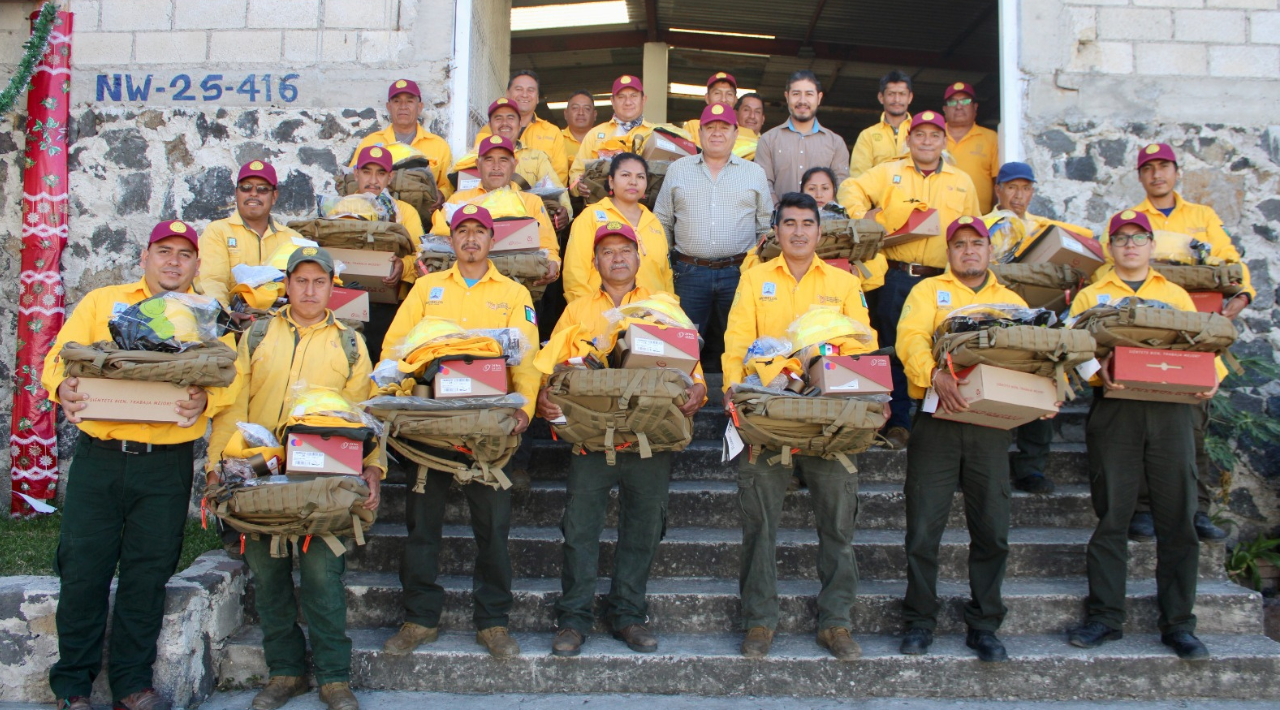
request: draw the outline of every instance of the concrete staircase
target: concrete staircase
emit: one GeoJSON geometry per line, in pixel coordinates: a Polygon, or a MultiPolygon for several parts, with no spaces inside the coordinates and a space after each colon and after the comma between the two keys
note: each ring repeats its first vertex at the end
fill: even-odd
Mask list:
{"type": "MultiPolygon", "coordinates": [[[[1085,592],[1085,548],[1095,521],[1090,505],[1083,441],[1084,405],[1072,404],[1056,420],[1055,442],[1047,474],[1058,486],[1050,497],[1013,493],[1008,573],[1004,587],[1009,613],[1002,631],[1012,662],[999,665],[980,664],[963,644],[962,604],[967,597],[967,535],[958,494],[942,550],[940,592],[945,599],[938,638],[928,656],[898,655],[905,563],[903,548],[905,452],[874,449],[859,456],[859,530],[854,544],[862,580],[854,613],[854,634],[865,652],[861,661],[840,664],[815,644],[817,543],[808,491],[788,496],[778,548],[782,616],[772,654],[755,662],[739,657],[738,563],[741,535],[736,496],[736,463],[720,463],[720,438],[727,423],[714,398],[697,416],[694,444],[675,458],[667,529],[650,582],[650,621],[662,644],[657,654],[634,654],[599,626],[577,658],[555,658],[549,652],[561,561],[559,519],[564,506],[568,445],[551,441],[544,422],[534,422],[533,490],[516,496],[510,544],[516,575],[511,628],[524,649],[519,659],[497,663],[474,640],[469,599],[474,548],[462,495],[451,491],[441,566],[446,603],[440,640],[406,657],[387,657],[380,648],[401,622],[399,562],[404,542],[404,472],[395,472],[384,487],[384,503],[367,545],[349,552],[347,586],[355,684],[362,688],[463,693],[643,693],[713,695],[1065,699],[1280,698],[1280,645],[1262,636],[1261,597],[1224,578],[1222,545],[1202,545],[1198,602],[1199,634],[1214,655],[1209,663],[1188,665],[1160,643],[1155,627],[1155,544],[1130,543],[1129,619],[1125,639],[1088,652],[1067,645],[1064,631],[1081,621],[1085,592]]],[[[251,623],[230,641],[218,663],[223,687],[252,685],[267,677],[259,629],[251,623]]],[[[610,527],[603,537],[599,595],[606,593],[616,531],[610,527]]]]}

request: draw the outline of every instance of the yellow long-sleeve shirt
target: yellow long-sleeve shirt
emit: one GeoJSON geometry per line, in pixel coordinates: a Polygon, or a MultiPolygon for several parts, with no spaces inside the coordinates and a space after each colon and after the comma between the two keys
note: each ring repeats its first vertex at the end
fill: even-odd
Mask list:
{"type": "MultiPolygon", "coordinates": [[[[135,283],[102,287],[89,292],[76,306],[60,331],[44,362],[41,383],[48,393],[50,402],[60,403],[57,390],[66,378],[59,355],[65,343],[72,342],[87,345],[100,341],[112,341],[108,323],[118,304],[121,309],[153,296],[143,279],[135,283]]],[[[175,444],[193,441],[205,435],[209,420],[234,402],[242,382],[237,378],[230,386],[223,388],[206,388],[208,402],[205,410],[191,427],[182,428],[172,423],[151,423],[96,421],[84,421],[77,425],[82,432],[97,439],[132,441],[155,444],[175,444]]],[[[222,339],[226,344],[234,346],[233,336],[229,334],[222,339]]]]}
{"type": "MultiPolygon", "coordinates": [[[[522,200],[527,215],[535,218],[539,225],[539,247],[547,251],[550,259],[557,262],[561,261],[559,246],[554,227],[540,197],[521,191],[514,183],[510,186],[522,200]]],[[[450,197],[446,204],[482,204],[487,192],[481,185],[468,190],[460,190],[450,197]]],[[[432,233],[441,236],[450,236],[450,230],[446,215],[446,208],[437,211],[433,217],[432,233]]],[[[499,214],[494,217],[508,216],[499,214]]]]}
{"type": "MultiPolygon", "coordinates": [[[[535,115],[534,120],[521,132],[520,141],[526,147],[541,151],[548,157],[555,173],[563,185],[568,178],[570,158],[569,147],[566,143],[562,130],[558,126],[535,115]]],[[[491,135],[491,129],[486,125],[481,128],[477,138],[477,145],[480,140],[491,135]]],[[[577,146],[573,149],[575,156],[577,146]]]]}
{"type": "MultiPolygon", "coordinates": [[[[239,342],[237,366],[242,386],[234,402],[214,418],[209,448],[211,466],[220,459],[239,422],[251,422],[265,427],[280,437],[289,413],[287,409],[295,383],[304,382],[309,386],[335,389],[350,401],[357,404],[369,398],[373,389],[370,377],[372,367],[364,338],[356,334],[359,359],[352,365],[340,340],[347,327],[335,319],[331,311],[318,323],[304,327],[296,324],[287,305],[270,321],[266,334],[250,355],[248,337],[239,342]]],[[[385,476],[386,464],[376,449],[364,458],[364,465],[379,468],[385,476]]]]}
{"type": "Polygon", "coordinates": [[[994,181],[998,174],[1000,166],[998,134],[994,131],[975,124],[959,141],[954,140],[948,131],[947,140],[947,150],[956,162],[956,166],[969,175],[975,185],[982,214],[990,212],[993,205],[993,193],[994,181]]]}
{"type": "MultiPolygon", "coordinates": [[[[782,337],[792,322],[815,305],[837,309],[870,329],[869,317],[859,278],[816,257],[797,283],[782,255],[749,271],[741,276],[729,316],[722,365],[725,386],[741,383],[744,376],[743,360],[749,347],[757,338],[765,336],[782,337]]],[[[867,350],[873,350],[877,347],[873,342],[867,350]]]]}
{"type": "Polygon", "coordinates": [[[938,210],[941,229],[940,235],[881,249],[887,259],[939,268],[947,267],[945,230],[952,221],[963,215],[977,216],[982,214],[973,183],[967,174],[944,162],[939,162],[939,168],[928,176],[923,175],[911,158],[902,159],[886,162],[872,168],[858,177],[846,179],[839,187],[836,201],[854,218],[862,218],[871,208],[878,207],[882,210],[876,217],[890,232],[895,231],[905,223],[910,211],[921,205],[938,210]]]}
{"type": "Polygon", "coordinates": [[[468,287],[456,264],[449,269],[420,277],[407,297],[402,303],[386,333],[380,360],[393,357],[395,348],[416,324],[427,316],[450,320],[467,329],[516,328],[523,333],[531,348],[522,362],[509,370],[515,390],[527,398],[525,411],[532,419],[542,375],[533,366],[539,343],[536,315],[529,292],[525,287],[504,276],[489,262],[487,271],[474,286],[468,287]]]}
{"type": "Polygon", "coordinates": [[[851,153],[849,174],[850,178],[856,178],[877,165],[907,153],[906,140],[910,130],[911,114],[907,114],[896,130],[886,121],[886,114],[882,113],[880,121],[859,133],[851,153]]]}
{"type": "Polygon", "coordinates": [[[201,293],[216,299],[225,306],[229,305],[229,292],[237,285],[231,271],[235,265],[260,266],[282,245],[289,243],[293,237],[300,237],[298,233],[272,218],[262,237],[245,225],[239,213],[235,212],[227,218],[211,222],[199,236],[200,269],[195,282],[201,293]]]}
{"type": "Polygon", "coordinates": [[[610,139],[622,135],[633,141],[636,137],[650,133],[654,126],[647,121],[643,121],[634,128],[624,134],[618,134],[619,125],[611,121],[594,126],[586,135],[582,141],[569,173],[569,187],[574,186],[584,171],[586,162],[599,158],[599,152],[600,146],[610,139]]]}
{"type": "Polygon", "coordinates": [[[576,158],[581,143],[575,138],[571,130],[567,127],[561,130],[561,134],[564,142],[567,159],[567,167],[571,170],[576,158]]]}
{"type": "Polygon", "coordinates": [[[673,292],[674,288],[669,256],[669,246],[666,234],[656,217],[646,206],[640,204],[641,216],[638,224],[632,224],[615,206],[609,197],[589,206],[574,220],[565,250],[563,274],[566,301],[571,304],[577,299],[599,291],[602,279],[594,264],[594,239],[597,228],[610,221],[620,221],[632,227],[639,240],[638,246],[640,265],[636,278],[637,284],[651,292],[673,292]]]}
{"type": "MultiPolygon", "coordinates": [[[[418,124],[416,136],[409,145],[422,153],[427,158],[441,194],[446,198],[453,193],[453,187],[447,177],[447,169],[453,162],[452,155],[447,142],[442,138],[426,130],[418,124]]],[[[388,146],[397,142],[394,126],[390,126],[370,134],[362,139],[352,155],[349,165],[354,168],[355,160],[361,150],[370,146],[388,146]]]]}
{"type": "MultiPolygon", "coordinates": [[[[518,147],[523,144],[517,144],[515,175],[521,178],[531,187],[550,177],[551,184],[556,187],[565,187],[562,179],[553,168],[551,159],[541,150],[525,147],[518,147]]],[[[460,169],[477,168],[477,154],[473,151],[457,161],[450,169],[449,173],[457,173],[460,169]]],[[[573,211],[567,189],[557,201],[572,217],[573,211]]],[[[477,151],[479,143],[477,140],[477,151]]]]}
{"type": "Polygon", "coordinates": [[[927,389],[931,386],[931,376],[936,365],[932,352],[936,329],[954,309],[969,305],[1006,303],[1026,307],[1025,301],[1011,290],[999,284],[994,274],[988,271],[985,282],[977,292],[962,283],[948,270],[942,275],[925,279],[916,285],[907,296],[897,328],[896,354],[902,362],[908,382],[909,396],[916,399],[923,398],[927,389]]]}

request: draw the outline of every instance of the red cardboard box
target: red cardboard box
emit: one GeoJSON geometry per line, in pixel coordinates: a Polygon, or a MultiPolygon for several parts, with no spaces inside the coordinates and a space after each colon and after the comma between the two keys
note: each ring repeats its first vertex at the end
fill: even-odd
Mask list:
{"type": "Polygon", "coordinates": [[[1117,347],[1110,364],[1112,382],[1125,386],[1124,390],[1110,390],[1105,393],[1106,398],[1196,404],[1202,402],[1194,394],[1211,391],[1218,382],[1214,353],[1117,347]]]}
{"type": "Polygon", "coordinates": [[[380,251],[337,248],[326,248],[336,262],[341,261],[346,267],[339,275],[345,287],[366,292],[371,303],[382,303],[395,304],[399,303],[399,284],[389,286],[382,282],[391,274],[393,253],[380,251]]]}
{"type": "Polygon", "coordinates": [[[936,209],[928,209],[923,211],[913,211],[904,225],[896,231],[886,235],[881,244],[881,248],[895,246],[942,234],[939,216],[936,209]]]}
{"type": "Polygon", "coordinates": [[[692,374],[699,360],[700,347],[696,329],[633,323],[620,335],[615,350],[619,367],[632,369],[671,368],[692,374]]]}
{"type": "Polygon", "coordinates": [[[697,146],[691,141],[665,131],[655,130],[645,140],[640,152],[641,157],[649,161],[659,160],[664,161],[676,160],[683,157],[697,154],[698,150],[697,146]]]}
{"type": "Polygon", "coordinates": [[[359,290],[334,286],[328,306],[333,311],[336,318],[354,320],[365,322],[369,321],[369,297],[367,292],[359,290]]]}
{"type": "Polygon", "coordinates": [[[361,475],[363,468],[363,443],[349,438],[333,435],[324,435],[308,433],[291,433],[287,435],[286,450],[286,473],[295,475],[302,474],[310,474],[361,475]]]}
{"type": "Polygon", "coordinates": [[[163,423],[179,423],[185,420],[176,412],[177,403],[189,399],[187,388],[164,382],[80,377],[76,393],[90,396],[84,403],[88,405],[77,415],[83,419],[88,420],[163,423]]]}
{"type": "Polygon", "coordinates": [[[536,219],[531,217],[520,217],[518,218],[500,218],[494,220],[494,239],[490,252],[496,252],[538,249],[540,245],[539,225],[536,219]]]}
{"type": "Polygon", "coordinates": [[[936,396],[931,389],[923,406],[927,412],[934,412],[934,418],[1008,430],[1058,411],[1056,386],[1051,378],[985,365],[977,365],[957,373],[957,377],[968,382],[959,386],[959,392],[969,405],[967,412],[947,413],[929,408],[931,396],[936,401],[936,396]]]}
{"type": "Polygon", "coordinates": [[[855,273],[855,275],[860,275],[855,272],[849,260],[841,258],[835,259],[826,259],[824,260],[827,264],[851,273],[855,273]]]}
{"type": "Polygon", "coordinates": [[[1054,224],[1043,230],[1017,260],[1021,263],[1050,263],[1070,266],[1082,272],[1086,279],[1105,262],[1100,245],[1086,243],[1092,241],[1074,234],[1054,224]]]}
{"type": "Polygon", "coordinates": [[[822,396],[843,396],[890,393],[893,389],[889,357],[882,355],[863,355],[861,356],[824,356],[817,359],[810,365],[807,372],[809,384],[817,389],[822,396]]]}
{"type": "Polygon", "coordinates": [[[434,398],[439,399],[468,397],[501,396],[508,393],[507,365],[504,357],[468,360],[461,359],[443,362],[432,381],[434,398]]]}
{"type": "Polygon", "coordinates": [[[1221,314],[1225,303],[1225,297],[1222,293],[1216,292],[1190,292],[1189,294],[1198,312],[1218,313],[1221,314]]]}

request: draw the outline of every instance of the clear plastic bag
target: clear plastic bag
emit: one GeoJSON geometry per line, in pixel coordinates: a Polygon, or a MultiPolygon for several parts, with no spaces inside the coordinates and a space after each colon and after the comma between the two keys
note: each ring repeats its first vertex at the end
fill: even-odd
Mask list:
{"type": "MultiPolygon", "coordinates": [[[[512,328],[466,330],[452,321],[443,318],[425,317],[417,324],[396,347],[394,351],[399,360],[409,360],[414,353],[425,346],[438,346],[448,340],[465,340],[477,338],[487,338],[493,341],[510,366],[519,365],[531,349],[531,344],[520,330],[512,328]]],[[[467,354],[465,353],[446,353],[450,354],[467,354]]]]}
{"type": "Polygon", "coordinates": [[[250,447],[256,448],[265,447],[276,448],[282,445],[274,434],[267,428],[259,424],[248,422],[237,422],[236,426],[240,432],[246,444],[250,447]]]}
{"type": "Polygon", "coordinates": [[[364,409],[430,411],[442,411],[476,409],[509,408],[516,409],[525,407],[529,401],[520,393],[510,393],[502,396],[435,399],[412,396],[378,396],[360,403],[364,409]]]}
{"type": "Polygon", "coordinates": [[[236,283],[255,288],[270,283],[283,280],[285,276],[284,270],[268,265],[253,266],[246,264],[238,264],[232,267],[232,275],[236,283]]]}
{"type": "Polygon", "coordinates": [[[1009,263],[1015,259],[1019,247],[1027,236],[1025,222],[1015,213],[1009,210],[998,210],[984,220],[988,222],[991,245],[991,256],[990,260],[992,264],[1009,263]]]}
{"type": "Polygon", "coordinates": [[[377,365],[372,369],[371,378],[376,387],[380,388],[401,382],[405,378],[405,374],[399,369],[399,364],[397,360],[389,359],[384,359],[377,363],[377,365]]]}
{"type": "Polygon", "coordinates": [[[399,209],[394,198],[385,190],[378,194],[360,193],[344,196],[333,194],[317,195],[317,209],[319,217],[323,219],[352,219],[370,221],[399,222],[399,209]]]}
{"type": "Polygon", "coordinates": [[[423,252],[432,253],[440,253],[453,254],[455,253],[449,238],[437,235],[428,234],[421,237],[421,246],[423,252]]]}
{"type": "Polygon", "coordinates": [[[672,327],[691,328],[696,327],[680,307],[675,297],[665,293],[655,293],[649,298],[623,305],[617,308],[607,310],[604,314],[610,331],[618,329],[624,319],[635,319],[672,327]]]}
{"type": "Polygon", "coordinates": [[[1028,326],[1051,327],[1057,323],[1057,317],[1053,312],[1042,308],[1031,308],[1005,303],[995,304],[975,304],[958,308],[949,313],[937,330],[938,334],[970,332],[995,327],[1028,326]]]}
{"type": "Polygon", "coordinates": [[[824,222],[829,220],[840,219],[849,219],[849,214],[837,201],[833,200],[827,203],[820,208],[820,220],[824,222]]]}
{"type": "Polygon", "coordinates": [[[875,335],[869,327],[833,308],[824,306],[812,306],[807,312],[799,316],[788,326],[786,337],[797,351],[839,338],[851,337],[865,344],[875,343],[875,335]]]}
{"type": "Polygon", "coordinates": [[[111,318],[108,324],[112,338],[116,345],[125,350],[143,350],[159,352],[181,352],[200,343],[216,341],[221,330],[220,320],[225,315],[222,306],[216,299],[193,293],[166,292],[143,300],[125,308],[111,318]]]}
{"type": "Polygon", "coordinates": [[[381,436],[384,430],[383,423],[370,415],[358,405],[350,401],[339,391],[333,388],[309,386],[304,380],[299,380],[291,388],[291,396],[287,409],[290,413],[288,425],[302,424],[321,426],[330,424],[323,419],[334,418],[353,424],[363,426],[373,431],[376,436],[381,436]]]}
{"type": "Polygon", "coordinates": [[[756,339],[748,348],[743,360],[744,364],[756,359],[766,359],[774,357],[785,357],[795,351],[790,340],[766,336],[756,339]]]}
{"type": "Polygon", "coordinates": [[[531,346],[528,340],[522,332],[515,328],[499,328],[497,329],[482,329],[467,331],[472,334],[486,336],[495,340],[501,348],[509,366],[514,367],[520,365],[531,350],[531,346]]]}
{"type": "Polygon", "coordinates": [[[1190,235],[1166,230],[1154,230],[1153,235],[1154,243],[1151,260],[1166,263],[1188,265],[1197,265],[1198,261],[1197,255],[1193,248],[1194,241],[1190,235]]]}

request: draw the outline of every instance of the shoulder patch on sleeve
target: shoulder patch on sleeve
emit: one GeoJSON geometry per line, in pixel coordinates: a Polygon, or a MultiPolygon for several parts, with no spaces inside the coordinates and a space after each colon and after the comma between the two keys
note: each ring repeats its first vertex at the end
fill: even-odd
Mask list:
{"type": "Polygon", "coordinates": [[[524,310],[525,318],[528,322],[534,325],[538,323],[535,309],[531,306],[524,306],[524,310]]]}

